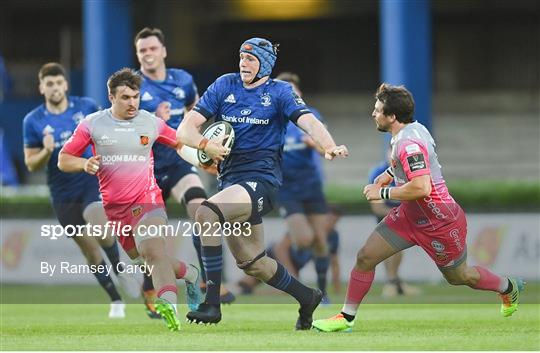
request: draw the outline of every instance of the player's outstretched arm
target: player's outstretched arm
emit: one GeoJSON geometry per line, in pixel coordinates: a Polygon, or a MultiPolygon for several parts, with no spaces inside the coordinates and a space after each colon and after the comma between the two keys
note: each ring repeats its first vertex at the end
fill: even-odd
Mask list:
{"type": "Polygon", "coordinates": [[[303,141],[308,147],[313,149],[316,150],[323,158],[325,155],[325,150],[319,144],[315,143],[315,142],[311,137],[306,135],[306,136],[303,137],[303,141]]]}
{"type": "Polygon", "coordinates": [[[296,124],[309,135],[313,138],[314,142],[322,147],[325,152],[325,158],[331,160],[336,157],[348,157],[348,151],[346,145],[336,146],[336,145],[332,137],[323,124],[310,112],[299,117],[296,124]]]}

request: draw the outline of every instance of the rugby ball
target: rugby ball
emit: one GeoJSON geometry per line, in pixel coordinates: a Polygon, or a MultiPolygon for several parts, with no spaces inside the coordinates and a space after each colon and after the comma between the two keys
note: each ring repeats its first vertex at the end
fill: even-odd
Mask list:
{"type": "MultiPolygon", "coordinates": [[[[202,135],[206,138],[210,140],[219,138],[227,134],[229,136],[223,140],[223,145],[227,148],[231,149],[234,143],[235,138],[235,134],[233,128],[230,123],[223,121],[219,121],[212,124],[204,131],[202,135]]],[[[198,149],[198,158],[200,163],[204,165],[211,165],[214,161],[203,151],[198,149]]]]}

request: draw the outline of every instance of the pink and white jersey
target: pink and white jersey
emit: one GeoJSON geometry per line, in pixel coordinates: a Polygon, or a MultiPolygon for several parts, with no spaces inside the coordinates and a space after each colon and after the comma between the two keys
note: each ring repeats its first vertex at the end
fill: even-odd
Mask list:
{"type": "Polygon", "coordinates": [[[392,151],[391,161],[395,184],[399,187],[418,176],[431,175],[432,190],[430,196],[414,201],[402,201],[401,206],[407,218],[418,227],[436,229],[445,224],[455,221],[461,212],[461,208],[450,195],[442,175],[441,167],[435,149],[435,142],[427,129],[417,121],[407,125],[396,135],[391,140],[392,151]]]}
{"type": "MultiPolygon", "coordinates": [[[[121,208],[128,207],[138,201],[145,195],[161,195],[154,176],[152,145],[157,142],[173,147],[177,145],[175,130],[167,126],[165,122],[145,110],[141,110],[133,119],[123,120],[113,117],[111,110],[107,109],[89,115],[79,124],[74,133],[63,148],[63,152],[73,155],[80,156],[88,145],[92,145],[93,155],[101,155],[100,169],[97,174],[105,209],[111,209],[117,206],[121,208]],[[154,189],[158,193],[153,193],[154,189]]],[[[160,202],[152,199],[152,203],[160,202]]]]}

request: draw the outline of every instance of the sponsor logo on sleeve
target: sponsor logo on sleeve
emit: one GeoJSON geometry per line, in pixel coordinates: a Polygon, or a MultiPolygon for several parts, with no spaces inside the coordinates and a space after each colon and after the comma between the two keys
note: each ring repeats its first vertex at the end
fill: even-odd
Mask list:
{"type": "Polygon", "coordinates": [[[422,153],[421,153],[406,157],[409,167],[410,171],[413,172],[427,168],[426,163],[424,157],[422,153]]]}
{"type": "Polygon", "coordinates": [[[293,97],[296,105],[305,105],[305,103],[301,97],[294,92],[292,92],[293,97]]]}
{"type": "Polygon", "coordinates": [[[420,148],[418,144],[410,144],[405,147],[405,149],[408,155],[416,154],[421,152],[420,148]]]}

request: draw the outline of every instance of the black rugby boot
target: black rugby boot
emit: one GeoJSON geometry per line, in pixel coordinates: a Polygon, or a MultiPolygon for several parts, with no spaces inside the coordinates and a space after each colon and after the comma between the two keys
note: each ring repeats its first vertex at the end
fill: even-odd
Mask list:
{"type": "Polygon", "coordinates": [[[199,308],[195,311],[190,311],[186,316],[187,321],[191,323],[204,324],[216,324],[220,322],[222,317],[221,314],[220,305],[214,305],[206,303],[199,304],[199,308]]]}
{"type": "Polygon", "coordinates": [[[313,320],[312,315],[315,310],[321,301],[323,297],[323,292],[319,289],[313,289],[313,295],[311,300],[309,303],[301,305],[299,311],[299,315],[298,319],[296,323],[296,330],[307,330],[311,329],[313,320]]]}

